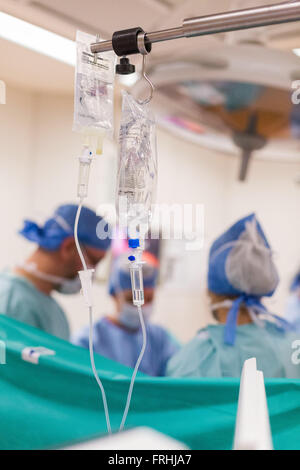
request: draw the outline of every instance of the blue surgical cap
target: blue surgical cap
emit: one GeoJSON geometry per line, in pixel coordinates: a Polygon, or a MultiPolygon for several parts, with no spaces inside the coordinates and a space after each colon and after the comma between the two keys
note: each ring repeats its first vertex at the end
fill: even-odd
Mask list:
{"type": "MultiPolygon", "coordinates": [[[[34,222],[30,220],[25,220],[23,228],[18,232],[28,240],[37,243],[40,247],[50,251],[54,251],[58,249],[66,238],[73,236],[76,213],[79,205],[72,204],[60,205],[51,217],[47,220],[43,226],[39,226],[34,222]]],[[[95,212],[87,207],[83,206],[81,210],[78,227],[78,238],[81,243],[90,247],[105,251],[110,248],[111,240],[111,228],[101,216],[97,216],[95,212]],[[100,226],[104,230],[99,230],[100,226]],[[100,234],[101,238],[97,235],[100,234]]]]}
{"type": "MultiPolygon", "coordinates": [[[[128,257],[131,254],[128,252],[127,254],[123,254],[118,257],[113,263],[110,275],[109,284],[109,291],[110,295],[115,295],[119,292],[127,290],[131,290],[131,282],[128,257]]],[[[144,288],[155,288],[158,275],[158,271],[157,266],[147,260],[143,266],[143,282],[144,288]]],[[[144,260],[148,258],[143,258],[144,260]]]]}
{"type": "Polygon", "coordinates": [[[251,308],[267,311],[261,303],[259,299],[263,296],[270,296],[274,293],[279,281],[278,273],[272,259],[272,251],[261,226],[257,220],[255,214],[250,215],[238,221],[232,226],[213,243],[209,254],[208,287],[211,292],[221,295],[237,297],[231,309],[228,314],[225,330],[225,342],[228,344],[234,344],[236,324],[239,308],[242,303],[251,308]]]}

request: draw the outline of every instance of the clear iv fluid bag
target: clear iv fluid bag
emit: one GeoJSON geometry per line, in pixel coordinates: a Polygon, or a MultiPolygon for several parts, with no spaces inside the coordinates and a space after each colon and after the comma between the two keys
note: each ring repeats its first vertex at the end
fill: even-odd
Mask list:
{"type": "Polygon", "coordinates": [[[76,39],[76,45],[77,55],[75,75],[74,109],[73,130],[81,133],[86,136],[103,136],[104,132],[112,133],[113,127],[113,106],[115,55],[113,51],[95,55],[91,53],[90,48],[91,43],[96,42],[97,37],[77,30],[76,39]]]}
{"type": "Polygon", "coordinates": [[[156,188],[157,172],[156,133],[155,121],[148,104],[139,104],[128,92],[123,92],[122,116],[121,121],[119,141],[119,153],[117,187],[117,209],[119,217],[124,216],[121,212],[126,212],[125,217],[128,225],[132,219],[139,219],[141,223],[149,223],[151,216],[151,206],[154,201],[156,188]]]}

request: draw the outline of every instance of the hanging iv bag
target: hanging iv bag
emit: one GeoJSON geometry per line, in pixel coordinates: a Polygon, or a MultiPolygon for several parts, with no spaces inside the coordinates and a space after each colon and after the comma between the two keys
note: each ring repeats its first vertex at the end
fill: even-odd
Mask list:
{"type": "Polygon", "coordinates": [[[77,30],[76,41],[77,56],[75,75],[74,110],[73,130],[84,135],[97,136],[105,133],[112,134],[113,128],[113,104],[114,80],[115,54],[112,52],[93,54],[90,50],[90,44],[97,41],[97,37],[77,30]]]}
{"type": "Polygon", "coordinates": [[[156,189],[157,171],[156,128],[155,120],[148,103],[143,104],[138,102],[127,92],[123,92],[122,112],[120,129],[119,144],[119,158],[118,163],[116,204],[120,227],[128,229],[129,238],[134,238],[135,227],[139,227],[143,226],[144,236],[148,231],[152,213],[152,205],[154,201],[156,189]]]}

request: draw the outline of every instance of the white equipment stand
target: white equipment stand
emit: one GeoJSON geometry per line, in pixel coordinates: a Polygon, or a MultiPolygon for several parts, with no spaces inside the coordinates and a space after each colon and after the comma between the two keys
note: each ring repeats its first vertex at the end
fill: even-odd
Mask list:
{"type": "Polygon", "coordinates": [[[234,442],[234,450],[273,450],[271,431],[267,403],[264,381],[263,372],[257,370],[256,358],[252,358],[245,361],[241,376],[239,395],[234,442]]]}

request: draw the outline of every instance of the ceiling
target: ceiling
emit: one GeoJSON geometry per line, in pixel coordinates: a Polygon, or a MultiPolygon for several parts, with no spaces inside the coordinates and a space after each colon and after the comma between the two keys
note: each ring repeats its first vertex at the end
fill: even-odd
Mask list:
{"type": "MultiPolygon", "coordinates": [[[[153,31],[181,25],[183,19],[187,17],[204,15],[232,9],[243,8],[271,3],[280,3],[280,1],[238,0],[153,0],[84,0],[12,0],[0,0],[0,10],[74,40],[77,29],[100,34],[102,38],[109,39],[115,30],[136,26],[142,26],[145,31],[153,31]]],[[[0,44],[0,53],[1,59],[0,78],[12,85],[40,92],[49,92],[67,94],[73,94],[73,86],[74,68],[1,39],[0,44]]],[[[196,62],[200,51],[207,51],[224,43],[228,46],[243,41],[260,41],[271,47],[289,51],[295,47],[300,47],[300,22],[283,25],[229,33],[199,38],[183,39],[158,44],[154,45],[150,60],[151,65],[167,61],[184,60],[188,54],[190,60],[196,62]]]]}

